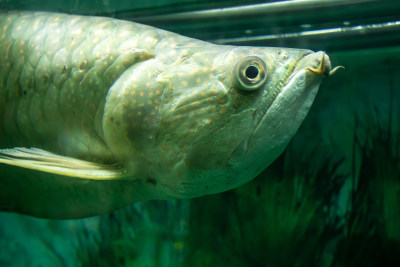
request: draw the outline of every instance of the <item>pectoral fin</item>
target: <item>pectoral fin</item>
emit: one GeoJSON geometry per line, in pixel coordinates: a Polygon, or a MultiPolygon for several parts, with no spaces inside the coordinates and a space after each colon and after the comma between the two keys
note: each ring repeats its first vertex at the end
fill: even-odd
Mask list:
{"type": "Polygon", "coordinates": [[[29,169],[51,173],[60,175],[72,177],[99,180],[106,180],[122,178],[128,176],[121,166],[113,165],[101,164],[68,157],[59,155],[43,150],[35,148],[15,148],[13,149],[0,149],[0,163],[2,163],[29,169]]]}

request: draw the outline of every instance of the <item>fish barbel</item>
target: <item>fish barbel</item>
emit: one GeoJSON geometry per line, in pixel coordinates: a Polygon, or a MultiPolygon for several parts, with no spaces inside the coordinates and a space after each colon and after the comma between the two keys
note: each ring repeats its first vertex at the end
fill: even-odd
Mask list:
{"type": "Polygon", "coordinates": [[[221,192],[234,188],[252,179],[280,155],[304,119],[313,101],[323,77],[333,72],[329,58],[325,53],[299,49],[216,45],[136,23],[109,18],[51,13],[10,11],[0,14],[0,164],[0,209],[44,218],[79,218],[105,213],[133,202],[154,199],[185,198],[221,192]]]}

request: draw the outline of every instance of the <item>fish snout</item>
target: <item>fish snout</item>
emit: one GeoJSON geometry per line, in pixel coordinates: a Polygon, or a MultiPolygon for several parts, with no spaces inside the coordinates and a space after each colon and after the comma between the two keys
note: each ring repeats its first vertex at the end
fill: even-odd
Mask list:
{"type": "Polygon", "coordinates": [[[310,66],[306,68],[306,69],[316,74],[321,75],[324,77],[326,77],[330,75],[331,69],[332,69],[330,60],[328,55],[323,52],[319,52],[313,53],[306,56],[303,60],[310,66]]]}
{"type": "Polygon", "coordinates": [[[322,75],[323,77],[327,77],[330,76],[336,72],[338,68],[345,68],[341,66],[338,66],[332,69],[331,61],[330,60],[329,56],[325,53],[321,51],[314,53],[308,55],[303,59],[310,67],[305,68],[315,74],[322,75]]]}

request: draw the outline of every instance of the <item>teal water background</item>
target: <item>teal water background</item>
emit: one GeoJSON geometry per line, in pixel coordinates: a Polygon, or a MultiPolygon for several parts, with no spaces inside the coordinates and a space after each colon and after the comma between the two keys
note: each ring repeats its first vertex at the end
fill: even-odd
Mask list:
{"type": "Polygon", "coordinates": [[[400,23],[398,19],[400,8],[398,1],[295,1],[276,2],[246,1],[117,1],[107,0],[77,1],[0,0],[0,8],[40,10],[111,16],[136,21],[208,41],[226,44],[295,47],[326,51],[334,64],[346,67],[325,80],[307,118],[283,155],[272,165],[253,181],[237,189],[225,193],[188,200],[156,201],[136,204],[110,214],[82,220],[56,221],[37,219],[15,214],[0,213],[0,266],[400,266],[400,70],[400,23]]]}

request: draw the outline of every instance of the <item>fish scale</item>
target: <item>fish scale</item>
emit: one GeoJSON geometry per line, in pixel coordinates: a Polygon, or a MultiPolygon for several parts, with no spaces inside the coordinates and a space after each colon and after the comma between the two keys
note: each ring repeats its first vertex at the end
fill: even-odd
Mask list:
{"type": "Polygon", "coordinates": [[[110,154],[104,144],[101,123],[105,96],[110,86],[128,67],[150,56],[147,50],[154,48],[147,44],[137,45],[134,49],[124,46],[128,43],[137,43],[137,32],[141,28],[128,22],[93,17],[87,20],[81,17],[62,14],[10,12],[0,15],[0,24],[2,29],[0,49],[1,70],[0,77],[0,84],[3,84],[0,101],[2,113],[1,131],[7,134],[12,140],[11,145],[21,145],[18,140],[25,139],[31,141],[25,145],[32,146],[39,142],[45,147],[57,147],[58,151],[73,156],[79,155],[89,159],[105,160],[104,154],[110,154]],[[62,127],[63,136],[57,136],[53,129],[62,127]],[[65,121],[65,125],[60,125],[60,119],[65,121]],[[90,154],[86,151],[90,147],[90,154]]]}

